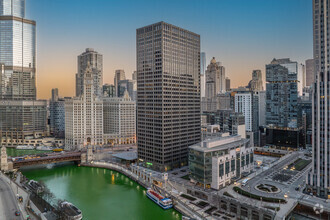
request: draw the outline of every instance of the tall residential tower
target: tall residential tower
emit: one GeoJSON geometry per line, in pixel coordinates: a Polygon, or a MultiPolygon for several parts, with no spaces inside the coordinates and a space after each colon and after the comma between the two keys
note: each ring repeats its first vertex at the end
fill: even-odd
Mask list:
{"type": "Polygon", "coordinates": [[[313,132],[312,135],[313,163],[312,170],[308,178],[308,184],[311,188],[318,196],[330,199],[330,140],[329,136],[330,130],[329,122],[330,112],[329,100],[330,88],[329,84],[330,82],[330,71],[329,67],[330,61],[328,54],[329,54],[329,39],[330,35],[328,14],[329,12],[330,2],[327,0],[313,0],[313,19],[314,47],[315,77],[313,92],[313,110],[312,119],[313,123],[312,128],[313,132]]]}
{"type": "Polygon", "coordinates": [[[206,90],[205,94],[206,98],[212,98],[216,97],[218,93],[224,93],[226,90],[225,71],[225,67],[221,65],[221,63],[216,61],[214,56],[210,63],[207,67],[205,74],[206,78],[206,90]]]}
{"type": "Polygon", "coordinates": [[[88,65],[92,72],[92,74],[94,91],[93,95],[94,94],[97,96],[102,96],[103,76],[103,55],[102,55],[95,51],[91,48],[87,48],[85,52],[78,56],[78,72],[76,75],[76,96],[78,97],[84,93],[84,76],[85,72],[88,67],[88,65]]]}
{"type": "Polygon", "coordinates": [[[266,66],[266,121],[267,125],[271,126],[280,127],[290,127],[292,128],[297,127],[297,110],[298,88],[298,63],[287,58],[283,59],[273,59],[271,63],[266,66]]]}
{"type": "Polygon", "coordinates": [[[137,29],[136,33],[137,63],[137,89],[138,93],[137,102],[137,128],[138,150],[138,158],[147,166],[153,169],[164,171],[178,167],[187,165],[188,153],[188,147],[201,141],[200,91],[200,36],[194,33],[176,26],[164,22],[160,22],[137,29]]]}

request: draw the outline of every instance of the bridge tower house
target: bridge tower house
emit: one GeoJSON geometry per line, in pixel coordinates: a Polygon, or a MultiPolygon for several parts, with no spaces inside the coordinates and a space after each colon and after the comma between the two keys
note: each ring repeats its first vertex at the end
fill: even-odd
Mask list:
{"type": "Polygon", "coordinates": [[[2,171],[8,171],[8,164],[7,155],[6,148],[4,145],[1,149],[1,155],[0,166],[2,171]]]}
{"type": "Polygon", "coordinates": [[[89,163],[94,160],[93,148],[90,146],[88,146],[87,149],[87,159],[86,157],[87,163],[89,163]]]}

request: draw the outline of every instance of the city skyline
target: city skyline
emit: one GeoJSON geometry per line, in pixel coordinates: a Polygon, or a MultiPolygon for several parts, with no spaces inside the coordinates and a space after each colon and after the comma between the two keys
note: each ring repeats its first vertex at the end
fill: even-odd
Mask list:
{"type": "Polygon", "coordinates": [[[255,69],[261,69],[264,78],[265,74],[265,65],[274,58],[287,57],[302,63],[307,59],[312,58],[312,2],[307,0],[277,1],[262,1],[258,0],[246,2],[241,0],[231,1],[188,1],[177,2],[171,1],[165,3],[158,1],[152,4],[148,0],[136,2],[130,1],[125,3],[100,0],[90,2],[85,0],[79,1],[64,1],[36,0],[27,2],[27,17],[38,21],[37,36],[37,98],[42,99],[48,99],[51,95],[50,88],[59,88],[60,96],[74,96],[75,92],[73,85],[75,79],[77,55],[84,49],[90,47],[104,55],[104,83],[113,83],[115,69],[124,69],[128,79],[136,68],[135,39],[135,32],[136,28],[160,21],[168,22],[192,31],[201,36],[201,51],[206,53],[206,63],[209,63],[213,56],[225,66],[227,75],[231,80],[232,87],[246,86],[250,79],[250,73],[255,69]],[[150,13],[141,15],[141,10],[145,10],[150,13]],[[57,16],[58,11],[61,11],[61,17],[57,16]],[[158,9],[164,9],[161,13],[158,9]],[[118,23],[118,16],[121,22],[118,23]],[[250,8],[254,10],[246,10],[250,8]]]}
{"type": "Polygon", "coordinates": [[[0,0],[0,219],[147,219],[168,220],[191,219],[259,219],[268,220],[291,219],[330,219],[330,59],[329,0],[134,0],[119,1],[109,0],[0,0]]]}

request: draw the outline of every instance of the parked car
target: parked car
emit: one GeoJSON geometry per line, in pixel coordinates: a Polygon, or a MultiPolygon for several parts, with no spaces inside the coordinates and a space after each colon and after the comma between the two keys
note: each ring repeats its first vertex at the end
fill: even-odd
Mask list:
{"type": "Polygon", "coordinates": [[[16,211],[15,214],[15,216],[20,216],[21,215],[20,211],[16,211]]]}

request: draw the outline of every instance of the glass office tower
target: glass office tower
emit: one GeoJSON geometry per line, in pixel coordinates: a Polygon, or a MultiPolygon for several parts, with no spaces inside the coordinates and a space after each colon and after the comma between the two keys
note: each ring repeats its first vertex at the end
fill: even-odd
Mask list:
{"type": "Polygon", "coordinates": [[[0,101],[0,139],[3,145],[5,141],[9,145],[13,145],[22,144],[27,136],[35,137],[39,137],[47,135],[47,101],[36,100],[36,22],[25,18],[25,0],[0,0],[0,101]]]}
{"type": "Polygon", "coordinates": [[[36,22],[34,21],[25,19],[25,0],[0,0],[0,82],[1,80],[0,89],[0,99],[13,100],[36,100],[36,86],[35,82],[36,64],[36,22]]]}
{"type": "Polygon", "coordinates": [[[201,141],[200,91],[200,37],[199,35],[175,26],[162,22],[147,26],[137,29],[136,35],[137,53],[137,124],[138,156],[141,162],[150,168],[161,171],[165,171],[182,166],[187,165],[188,147],[201,141]]]}

